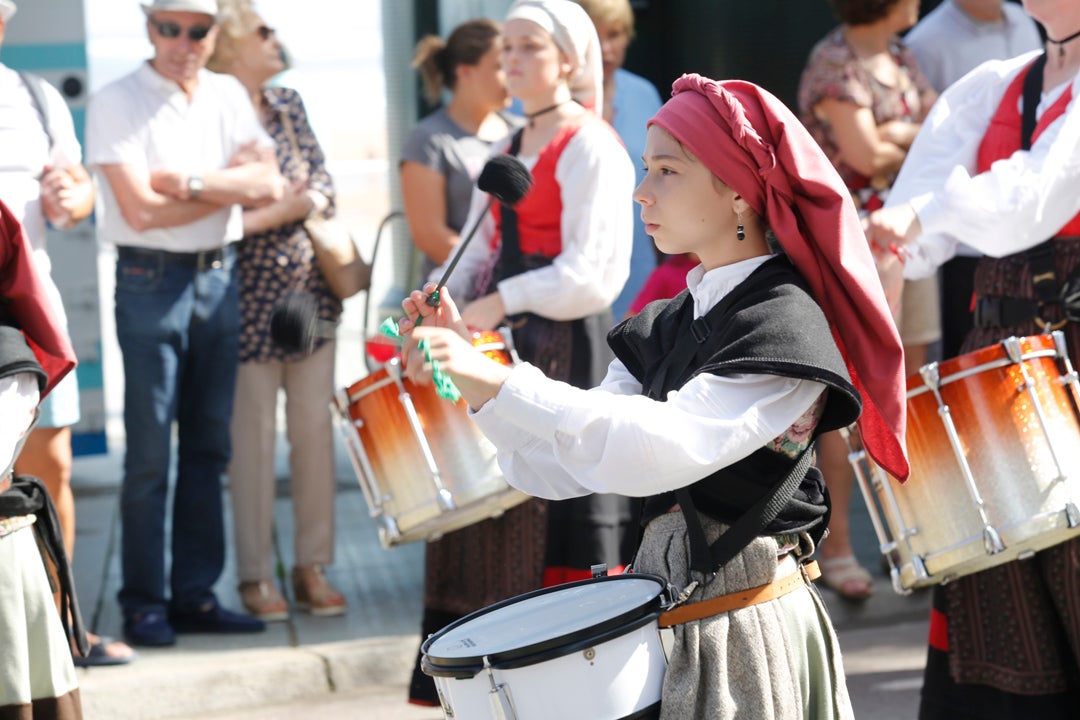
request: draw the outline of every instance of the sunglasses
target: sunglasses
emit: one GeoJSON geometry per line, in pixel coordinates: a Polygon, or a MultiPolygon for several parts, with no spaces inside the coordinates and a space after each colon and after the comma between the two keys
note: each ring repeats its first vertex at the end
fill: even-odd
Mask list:
{"type": "MultiPolygon", "coordinates": [[[[167,39],[174,39],[180,37],[181,33],[185,31],[178,23],[170,21],[152,21],[158,34],[167,39]]],[[[193,42],[200,42],[204,40],[213,28],[212,24],[210,25],[196,25],[186,28],[186,34],[188,39],[193,42]]]]}
{"type": "Polygon", "coordinates": [[[276,30],[273,28],[265,25],[261,25],[254,31],[262,41],[267,41],[276,34],[276,30]]]}

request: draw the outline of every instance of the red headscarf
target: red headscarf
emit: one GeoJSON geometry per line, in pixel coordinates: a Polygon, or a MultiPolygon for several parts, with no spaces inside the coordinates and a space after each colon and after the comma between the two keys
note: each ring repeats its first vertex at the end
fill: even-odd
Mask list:
{"type": "Polygon", "coordinates": [[[863,410],[858,423],[866,450],[887,472],[902,480],[910,473],[905,453],[906,391],[902,346],[852,199],[838,173],[802,124],[780,100],[752,83],[735,80],[719,82],[691,73],[673,83],[672,97],[650,121],[670,133],[731,189],[743,197],[762,216],[808,284],[832,326],[834,338],[845,359],[852,381],[862,396],[863,410]]]}
{"type": "Polygon", "coordinates": [[[48,377],[47,385],[41,393],[42,399],[76,364],[76,356],[66,333],[58,322],[45,288],[33,261],[31,248],[21,224],[9,208],[0,200],[0,301],[22,331],[42,368],[48,377]]]}

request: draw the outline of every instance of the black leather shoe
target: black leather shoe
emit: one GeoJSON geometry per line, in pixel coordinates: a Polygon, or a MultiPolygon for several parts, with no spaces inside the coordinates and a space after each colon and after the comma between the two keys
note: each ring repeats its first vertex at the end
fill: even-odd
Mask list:
{"type": "Polygon", "coordinates": [[[161,647],[174,645],[176,641],[174,629],[167,620],[164,612],[158,611],[149,611],[138,613],[133,613],[125,617],[124,626],[124,635],[131,645],[150,647],[161,647]]]}
{"type": "Polygon", "coordinates": [[[261,620],[225,609],[215,601],[208,605],[195,610],[185,611],[170,609],[169,620],[174,630],[178,633],[252,633],[265,631],[266,625],[261,620]]]}

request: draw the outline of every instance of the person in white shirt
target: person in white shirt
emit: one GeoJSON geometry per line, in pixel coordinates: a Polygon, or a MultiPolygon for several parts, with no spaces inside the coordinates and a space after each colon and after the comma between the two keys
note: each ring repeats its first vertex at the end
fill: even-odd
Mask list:
{"type": "Polygon", "coordinates": [[[218,32],[216,0],[157,0],[143,7],[154,56],[132,73],[102,88],[91,98],[87,114],[87,163],[99,174],[103,208],[100,237],[117,246],[116,325],[125,373],[124,419],[127,443],[121,501],[123,582],[119,595],[127,638],[134,644],[153,646],[173,645],[176,632],[251,632],[265,629],[263,622],[222,608],[211,589],[222,572],[225,553],[221,477],[230,458],[230,425],[238,361],[239,314],[233,242],[242,238],[241,208],[281,198],[284,187],[273,153],[273,143],[260,125],[247,92],[235,78],[204,70],[218,32]],[[171,572],[165,570],[165,512],[169,485],[172,425],[178,429],[178,457],[171,526],[171,572]]]}
{"type": "MultiPolygon", "coordinates": [[[[47,226],[66,230],[89,216],[93,208],[95,195],[92,179],[81,164],[81,151],[69,108],[57,90],[42,78],[0,65],[0,146],[5,147],[5,161],[0,172],[0,195],[21,220],[32,245],[34,258],[61,323],[66,329],[67,321],[61,296],[51,276],[52,264],[46,246],[47,226]]],[[[41,478],[55,504],[68,556],[73,557],[76,537],[76,509],[70,483],[73,459],[70,428],[80,420],[79,389],[76,374],[71,372],[41,403],[38,420],[19,454],[16,473],[41,478]]],[[[90,634],[91,656],[75,658],[78,665],[123,664],[135,656],[124,643],[90,634]]],[[[12,0],[0,0],[0,44],[16,6],[12,0]]]]}
{"type": "MultiPolygon", "coordinates": [[[[1076,323],[1075,292],[1080,255],[1080,115],[1080,0],[1025,0],[1024,9],[1047,30],[1046,50],[981,65],[945,90],[912,146],[886,207],[870,216],[870,239],[880,245],[897,244],[907,254],[906,276],[929,276],[965,242],[982,253],[975,275],[975,324],[960,351],[968,352],[993,345],[1010,336],[1030,336],[1061,328],[1072,360],[1080,357],[1080,328],[1076,323]]],[[[1041,551],[1031,561],[1013,561],[936,587],[920,718],[954,718],[1074,717],[1080,697],[1080,613],[1080,540],[1072,539],[1041,551]]]]}
{"type": "MultiPolygon", "coordinates": [[[[983,62],[1010,58],[1039,48],[1043,44],[1036,24],[1017,3],[1003,0],[946,0],[921,19],[903,39],[914,54],[923,73],[939,93],[983,62]]],[[[971,305],[974,273],[979,253],[965,243],[957,249],[957,256],[943,265],[940,273],[941,331],[941,356],[945,360],[956,356],[973,324],[971,305]]]]}

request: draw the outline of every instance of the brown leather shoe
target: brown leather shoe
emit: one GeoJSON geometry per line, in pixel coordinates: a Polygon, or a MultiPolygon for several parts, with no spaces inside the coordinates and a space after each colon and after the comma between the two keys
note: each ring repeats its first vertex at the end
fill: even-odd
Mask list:
{"type": "Polygon", "coordinates": [[[313,616],[331,616],[340,615],[346,612],[347,603],[343,595],[334,588],[327,579],[321,566],[315,565],[304,567],[295,567],[292,572],[292,579],[295,599],[297,607],[308,610],[313,616]]]}
{"type": "Polygon", "coordinates": [[[242,604],[249,614],[265,622],[285,621],[288,616],[288,604],[273,582],[265,580],[260,581],[244,581],[239,584],[239,593],[242,604]]]}

